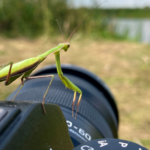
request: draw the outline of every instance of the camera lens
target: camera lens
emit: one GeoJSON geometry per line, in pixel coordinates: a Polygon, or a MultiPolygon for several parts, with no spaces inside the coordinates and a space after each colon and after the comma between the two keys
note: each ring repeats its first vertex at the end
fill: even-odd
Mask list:
{"type": "MultiPolygon", "coordinates": [[[[65,76],[69,79],[82,90],[83,94],[76,119],[72,117],[72,104],[73,96],[74,92],[72,90],[66,89],[57,75],[56,65],[52,65],[44,68],[33,74],[32,76],[38,76],[52,74],[55,76],[47,95],[45,99],[45,103],[52,103],[56,104],[60,106],[65,117],[67,123],[70,136],[73,142],[74,146],[77,146],[82,143],[87,142],[91,140],[102,138],[118,138],[118,125],[119,121],[118,112],[115,101],[111,93],[105,83],[92,73],[82,68],[76,66],[70,65],[62,65],[62,70],[65,76]]],[[[51,78],[40,78],[38,79],[26,80],[23,87],[17,96],[15,101],[27,101],[42,102],[43,96],[47,88],[51,78]]],[[[10,95],[6,100],[12,100],[18,89],[10,95]]],[[[76,98],[78,99],[79,94],[76,98]]],[[[60,126],[61,129],[61,125],[60,126]]]]}

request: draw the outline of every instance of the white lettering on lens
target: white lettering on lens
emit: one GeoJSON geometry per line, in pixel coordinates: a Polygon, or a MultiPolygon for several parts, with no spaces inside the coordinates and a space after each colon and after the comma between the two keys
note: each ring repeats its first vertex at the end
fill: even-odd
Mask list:
{"type": "Polygon", "coordinates": [[[85,137],[86,139],[90,141],[91,140],[91,136],[87,133],[86,132],[85,137]]]}
{"type": "Polygon", "coordinates": [[[75,129],[79,129],[75,126],[74,127],[75,129]]]}
{"type": "Polygon", "coordinates": [[[85,131],[84,130],[80,128],[79,131],[80,134],[84,136],[85,135],[85,131]]]}
{"type": "Polygon", "coordinates": [[[101,141],[98,141],[98,144],[100,144],[100,147],[104,147],[104,146],[108,145],[107,141],[105,140],[101,141]]]}
{"type": "Polygon", "coordinates": [[[122,147],[127,147],[129,145],[127,143],[119,142],[119,145],[120,143],[122,147]]]}
{"type": "Polygon", "coordinates": [[[67,121],[68,127],[72,127],[72,122],[71,122],[67,120],[66,123],[67,121]]]}
{"type": "MultiPolygon", "coordinates": [[[[67,120],[66,122],[68,126],[68,128],[73,128],[78,131],[80,135],[82,135],[85,139],[86,137],[86,140],[90,141],[92,139],[90,135],[87,133],[81,128],[79,128],[79,131],[77,126],[73,126],[73,123],[71,121],[67,120]]],[[[69,131],[70,131],[70,130],[69,129],[69,131]]]]}
{"type": "Polygon", "coordinates": [[[90,150],[94,150],[94,148],[90,147],[87,145],[83,145],[81,148],[81,150],[90,150]],[[87,148],[88,148],[89,149],[87,149],[87,148]]]}

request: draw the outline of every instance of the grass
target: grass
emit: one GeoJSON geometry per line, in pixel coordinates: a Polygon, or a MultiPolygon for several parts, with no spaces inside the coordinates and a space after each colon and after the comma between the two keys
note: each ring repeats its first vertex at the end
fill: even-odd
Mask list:
{"type": "MultiPolygon", "coordinates": [[[[67,63],[77,65],[91,71],[96,74],[108,85],[116,99],[118,105],[120,116],[119,134],[119,138],[132,141],[142,145],[149,149],[150,149],[150,119],[149,115],[150,111],[150,60],[150,45],[148,45],[130,42],[115,41],[95,40],[85,39],[83,40],[74,36],[70,42],[71,46],[67,53],[61,51],[61,63],[67,63]]],[[[7,63],[11,61],[17,62],[27,58],[33,57],[38,55],[57,45],[63,41],[60,37],[56,40],[48,39],[38,39],[34,40],[20,39],[8,39],[0,38],[0,64],[7,63]]],[[[9,86],[4,86],[3,82],[0,83],[0,99],[3,100],[12,92],[13,92],[20,83],[20,79],[19,79],[9,86]]],[[[36,70],[46,65],[54,64],[55,62],[54,55],[50,55],[36,70]]]]}

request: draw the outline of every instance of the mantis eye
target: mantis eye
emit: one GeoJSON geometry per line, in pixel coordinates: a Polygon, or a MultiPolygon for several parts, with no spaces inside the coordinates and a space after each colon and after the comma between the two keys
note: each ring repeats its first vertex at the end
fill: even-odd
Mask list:
{"type": "Polygon", "coordinates": [[[70,45],[68,42],[68,47],[69,49],[70,45]]]}

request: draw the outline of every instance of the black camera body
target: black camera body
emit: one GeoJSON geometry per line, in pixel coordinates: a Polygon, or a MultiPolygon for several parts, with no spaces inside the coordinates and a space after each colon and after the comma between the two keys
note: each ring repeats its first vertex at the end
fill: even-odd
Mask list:
{"type": "Polygon", "coordinates": [[[12,102],[9,101],[5,102],[0,102],[0,119],[0,150],[35,150],[33,149],[42,150],[48,150],[53,149],[60,150],[58,149],[67,150],[65,149],[71,150],[73,149],[73,145],[71,141],[66,123],[66,121],[61,110],[59,106],[52,104],[45,104],[45,106],[46,114],[43,113],[42,108],[40,103],[19,102],[12,102]]]}
{"type": "MultiPolygon", "coordinates": [[[[106,150],[113,150],[111,149],[120,150],[124,150],[125,148],[128,150],[147,150],[141,146],[128,141],[121,140],[110,138],[93,140],[88,142],[84,142],[78,146],[74,148],[73,144],[70,137],[68,130],[72,125],[76,129],[77,127],[73,125],[70,121],[66,120],[59,106],[52,104],[45,104],[46,115],[43,111],[42,105],[40,103],[18,102],[14,102],[9,101],[5,102],[0,102],[0,150],[35,150],[33,149],[42,150],[97,150],[101,149],[106,150]],[[68,128],[67,126],[68,123],[68,128]]],[[[79,129],[80,136],[83,135],[87,136],[83,129],[79,129]]]]}
{"type": "Polygon", "coordinates": [[[26,149],[49,150],[83,150],[114,149],[123,149],[121,148],[140,150],[144,150],[144,148],[138,145],[133,144],[126,141],[115,139],[113,138],[118,138],[118,131],[119,117],[117,107],[114,99],[108,88],[103,81],[96,76],[90,72],[81,68],[75,66],[69,65],[63,65],[61,66],[65,76],[67,77],[74,83],[82,90],[83,94],[80,106],[78,111],[77,120],[72,115],[72,105],[73,91],[66,89],[59,79],[57,75],[56,66],[49,66],[35,73],[33,76],[46,75],[51,74],[55,75],[54,80],[46,97],[45,101],[45,105],[46,114],[44,114],[41,103],[43,96],[51,79],[45,78],[31,80],[27,80],[19,93],[16,98],[14,102],[10,102],[13,98],[17,91],[14,92],[6,99],[10,101],[0,102],[0,125],[0,150],[22,150],[26,149]]]}

